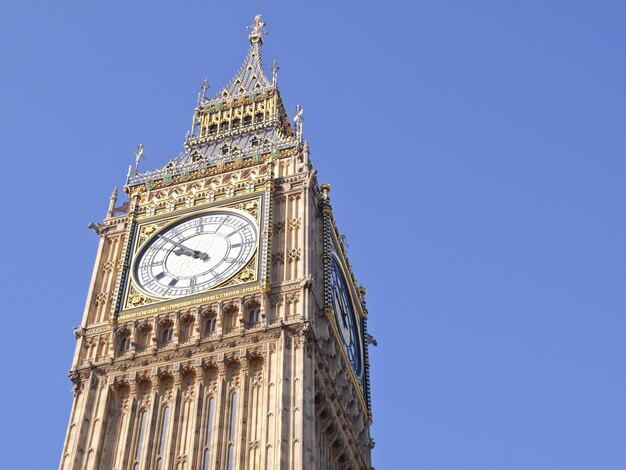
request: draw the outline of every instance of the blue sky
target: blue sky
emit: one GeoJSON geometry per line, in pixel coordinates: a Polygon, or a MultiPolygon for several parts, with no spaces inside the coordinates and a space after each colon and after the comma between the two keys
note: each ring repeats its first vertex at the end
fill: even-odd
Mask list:
{"type": "Polygon", "coordinates": [[[626,65],[626,3],[615,1],[395,1],[357,4],[353,2],[6,2],[0,8],[0,123],[3,158],[2,279],[5,304],[0,401],[5,404],[0,443],[5,468],[45,469],[58,465],[72,399],[67,373],[74,350],[72,327],[80,322],[98,239],[85,225],[104,217],[112,187],[122,185],[136,145],[145,145],[145,168],[157,168],[180,151],[202,79],[207,76],[214,92],[234,75],[248,49],[245,27],[259,11],[269,26],[263,51],[266,70],[276,58],[280,67],[279,84],[288,109],[304,106],[304,129],[321,182],[331,182],[334,214],[349,241],[349,255],[359,281],[368,288],[369,328],[380,344],[371,350],[375,448],[372,455],[376,469],[475,470],[530,470],[623,469],[626,465],[625,283],[626,65]]]}

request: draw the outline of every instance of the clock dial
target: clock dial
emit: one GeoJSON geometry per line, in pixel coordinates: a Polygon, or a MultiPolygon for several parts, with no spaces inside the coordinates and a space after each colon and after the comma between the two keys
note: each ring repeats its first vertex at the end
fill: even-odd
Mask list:
{"type": "Polygon", "coordinates": [[[247,216],[234,211],[215,211],[187,218],[169,226],[151,238],[134,261],[133,275],[138,286],[147,294],[164,298],[173,298],[198,293],[219,285],[234,275],[249,262],[256,250],[258,235],[257,227],[253,220],[247,216]]]}
{"type": "Polygon", "coordinates": [[[331,257],[330,276],[330,282],[331,300],[338,330],[350,363],[357,377],[360,379],[362,374],[361,348],[360,347],[355,313],[352,304],[350,293],[338,260],[337,256],[334,252],[331,257]]]}

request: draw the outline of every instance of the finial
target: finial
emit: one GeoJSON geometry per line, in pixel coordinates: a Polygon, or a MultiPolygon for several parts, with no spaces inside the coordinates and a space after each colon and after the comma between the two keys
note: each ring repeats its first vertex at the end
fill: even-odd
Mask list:
{"type": "Polygon", "coordinates": [[[138,174],[139,163],[141,159],[146,157],[143,154],[144,149],[142,144],[139,144],[138,149],[137,151],[133,151],[134,154],[136,158],[135,159],[135,169],[134,174],[138,174]]]}
{"type": "Polygon", "coordinates": [[[208,78],[205,77],[203,81],[203,83],[201,87],[202,91],[202,95],[201,100],[202,104],[207,99],[206,94],[207,90],[211,87],[210,86],[208,83],[208,78]]]}
{"type": "Polygon", "coordinates": [[[262,34],[269,34],[264,29],[266,23],[261,20],[261,15],[257,14],[255,17],[252,25],[246,27],[247,30],[252,30],[249,36],[251,43],[258,42],[259,45],[263,45],[262,34]]]}
{"type": "Polygon", "coordinates": [[[330,199],[330,195],[331,185],[327,183],[325,183],[320,186],[320,188],[322,195],[322,200],[328,202],[330,199]]]}
{"type": "Polygon", "coordinates": [[[115,186],[110,197],[110,200],[108,209],[107,213],[107,217],[112,217],[114,214],[114,209],[117,202],[118,194],[118,188],[116,187],[115,186]]]}
{"type": "Polygon", "coordinates": [[[294,122],[296,129],[296,136],[297,138],[301,143],[302,139],[302,130],[303,124],[302,126],[303,116],[303,109],[300,105],[296,105],[295,111],[294,122]]]}
{"type": "Polygon", "coordinates": [[[272,84],[275,86],[277,82],[279,68],[276,60],[274,60],[273,63],[271,70],[272,72],[272,84]]]}

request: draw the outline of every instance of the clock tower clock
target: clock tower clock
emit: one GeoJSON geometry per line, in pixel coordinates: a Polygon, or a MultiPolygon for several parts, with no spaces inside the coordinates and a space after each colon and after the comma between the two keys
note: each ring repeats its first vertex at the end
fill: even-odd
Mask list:
{"type": "Polygon", "coordinates": [[[357,286],[331,207],[329,184],[319,185],[302,132],[302,109],[298,105],[292,125],[277,87],[277,66],[269,80],[260,62],[265,24],[258,15],[250,28],[250,48],[243,64],[232,80],[213,97],[206,97],[206,80],[193,114],[193,125],[184,143],[184,152],[160,169],[138,172],[143,146],[138,147],[135,170],[130,169],[124,189],[129,201],[117,208],[117,189],[111,197],[106,218],[99,224],[90,224],[100,240],[82,323],[74,332],[78,344],[69,375],[73,385],[74,399],[59,469],[153,470],[292,469],[371,469],[371,453],[367,313],[364,288],[357,286]]]}

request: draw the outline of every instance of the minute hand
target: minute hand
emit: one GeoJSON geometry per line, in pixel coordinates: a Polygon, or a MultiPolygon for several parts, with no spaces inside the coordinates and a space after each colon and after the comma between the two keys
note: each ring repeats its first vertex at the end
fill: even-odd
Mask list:
{"type": "Polygon", "coordinates": [[[208,254],[195,250],[189,248],[169,238],[159,234],[158,237],[170,243],[179,248],[180,249],[173,252],[178,255],[183,254],[190,256],[197,259],[208,260],[209,258],[208,254]]]}

